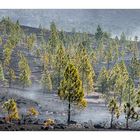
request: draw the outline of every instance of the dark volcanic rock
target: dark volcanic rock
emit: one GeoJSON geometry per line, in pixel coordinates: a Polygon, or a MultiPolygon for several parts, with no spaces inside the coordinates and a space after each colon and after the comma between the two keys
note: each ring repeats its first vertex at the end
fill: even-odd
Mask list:
{"type": "Polygon", "coordinates": [[[5,123],[4,119],[0,119],[0,124],[4,124],[5,123]]]}
{"type": "Polygon", "coordinates": [[[94,127],[99,129],[104,128],[101,124],[95,124],[94,127]]]}
{"type": "Polygon", "coordinates": [[[71,124],[77,124],[77,122],[76,121],[72,121],[72,120],[68,123],[71,124]]]}
{"type": "Polygon", "coordinates": [[[89,124],[86,122],[84,122],[83,126],[85,127],[83,128],[87,128],[85,129],[89,128],[89,124]]]}
{"type": "Polygon", "coordinates": [[[23,127],[21,127],[20,130],[23,131],[26,129],[23,127]]]}
{"type": "Polygon", "coordinates": [[[54,129],[65,129],[66,127],[66,125],[61,123],[60,124],[56,124],[54,125],[54,129]]]}

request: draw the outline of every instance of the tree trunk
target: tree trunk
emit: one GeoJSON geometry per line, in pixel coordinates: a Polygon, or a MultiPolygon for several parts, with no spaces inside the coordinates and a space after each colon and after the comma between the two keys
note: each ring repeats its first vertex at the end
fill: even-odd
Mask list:
{"type": "Polygon", "coordinates": [[[12,81],[10,77],[9,82],[9,88],[11,88],[11,81],[12,81]]]}
{"type": "Polygon", "coordinates": [[[109,70],[110,63],[108,59],[107,62],[107,70],[109,70]]]}
{"type": "Polygon", "coordinates": [[[24,90],[25,86],[23,83],[23,88],[24,90]]]}
{"type": "Polygon", "coordinates": [[[58,88],[60,86],[60,82],[61,80],[60,79],[61,75],[61,71],[59,67],[58,74],[58,88]]]}
{"type": "Polygon", "coordinates": [[[126,122],[126,129],[128,129],[129,128],[128,123],[129,120],[127,115],[126,122]]]}
{"type": "Polygon", "coordinates": [[[103,84],[101,85],[101,89],[102,95],[104,91],[103,84]]]}
{"type": "Polygon", "coordinates": [[[110,127],[112,128],[113,123],[113,119],[114,115],[113,114],[113,110],[111,114],[111,118],[110,127]]]}
{"type": "Polygon", "coordinates": [[[130,128],[129,127],[129,119],[130,107],[130,86],[129,84],[129,89],[128,100],[129,106],[126,118],[126,129],[130,128]]]}
{"type": "Polygon", "coordinates": [[[69,125],[70,121],[71,111],[71,104],[70,99],[70,95],[69,95],[68,108],[68,118],[67,122],[69,125]]]}
{"type": "Polygon", "coordinates": [[[87,84],[86,88],[87,94],[89,93],[88,84],[88,82],[86,82],[86,86],[87,84]]]}
{"type": "Polygon", "coordinates": [[[82,88],[84,88],[84,70],[82,70],[82,88]]]}
{"type": "Polygon", "coordinates": [[[121,90],[120,99],[120,108],[122,104],[122,92],[121,90]]]}

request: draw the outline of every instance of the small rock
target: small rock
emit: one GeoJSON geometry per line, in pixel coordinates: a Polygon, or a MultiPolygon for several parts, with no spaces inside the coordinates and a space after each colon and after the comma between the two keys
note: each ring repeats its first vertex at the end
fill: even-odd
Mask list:
{"type": "Polygon", "coordinates": [[[62,124],[56,124],[55,126],[54,124],[54,129],[65,129],[66,127],[66,125],[62,124]]]}
{"type": "Polygon", "coordinates": [[[20,128],[21,132],[22,131],[26,129],[23,127],[20,128]]]}
{"type": "Polygon", "coordinates": [[[8,125],[8,128],[11,128],[11,125],[8,125]]]}
{"type": "Polygon", "coordinates": [[[85,127],[83,128],[87,128],[85,129],[89,128],[89,124],[86,122],[84,122],[83,126],[85,127]]]}
{"type": "Polygon", "coordinates": [[[49,127],[46,127],[42,126],[41,129],[45,130],[49,130],[49,127]]]}
{"type": "Polygon", "coordinates": [[[94,128],[94,125],[92,121],[90,120],[89,119],[88,124],[90,128],[94,128]]]}
{"type": "Polygon", "coordinates": [[[68,123],[71,124],[77,124],[77,122],[76,121],[72,121],[72,120],[68,123]]]}
{"type": "Polygon", "coordinates": [[[4,124],[5,123],[4,120],[0,120],[0,124],[4,124]]]}
{"type": "Polygon", "coordinates": [[[39,124],[38,120],[36,121],[34,121],[33,124],[39,124]]]}
{"type": "Polygon", "coordinates": [[[100,128],[98,129],[103,128],[105,128],[99,124],[95,124],[94,127],[96,128],[100,128]]]}

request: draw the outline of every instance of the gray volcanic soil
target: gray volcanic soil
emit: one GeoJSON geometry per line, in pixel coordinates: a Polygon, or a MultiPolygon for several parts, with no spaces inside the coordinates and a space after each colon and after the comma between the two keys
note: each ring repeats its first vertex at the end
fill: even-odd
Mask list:
{"type": "MultiPolygon", "coordinates": [[[[15,99],[17,103],[19,108],[20,114],[26,114],[29,107],[34,107],[39,111],[39,115],[37,119],[41,120],[45,120],[49,118],[56,120],[57,123],[62,123],[66,124],[67,118],[67,103],[63,101],[61,101],[57,95],[57,93],[42,93],[40,89],[41,88],[39,85],[35,85],[30,88],[24,90],[16,89],[11,89],[10,88],[9,93],[0,95],[1,103],[5,101],[6,99],[11,98],[11,97],[15,99]]],[[[86,99],[88,103],[86,108],[84,109],[73,108],[72,111],[71,116],[71,120],[75,121],[81,124],[84,123],[88,123],[88,125],[93,124],[99,124],[106,128],[109,128],[110,120],[110,114],[105,105],[104,100],[100,98],[100,93],[90,93],[92,94],[86,96],[86,99]]],[[[120,127],[124,128],[125,126],[125,119],[123,113],[117,121],[117,118],[114,122],[116,126],[116,127],[120,127]]],[[[139,121],[135,122],[131,121],[130,124],[130,128],[139,129],[140,129],[140,123],[139,121]]]]}

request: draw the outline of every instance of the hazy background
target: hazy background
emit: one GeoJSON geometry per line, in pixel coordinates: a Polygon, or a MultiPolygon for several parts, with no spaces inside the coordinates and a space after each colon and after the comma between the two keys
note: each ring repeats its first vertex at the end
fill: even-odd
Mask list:
{"type": "Polygon", "coordinates": [[[84,31],[92,33],[94,33],[96,29],[98,24],[102,26],[105,31],[109,31],[110,32],[114,35],[119,35],[123,31],[128,35],[132,36],[136,35],[140,36],[140,10],[89,10],[84,10],[80,9],[76,10],[69,10],[71,9],[65,10],[59,10],[55,9],[49,10],[27,10],[21,9],[23,10],[8,10],[4,9],[6,10],[0,10],[0,19],[4,16],[9,16],[12,20],[16,21],[17,19],[19,20],[21,24],[29,26],[38,27],[39,27],[39,23],[40,24],[48,29],[49,29],[50,23],[50,22],[54,21],[57,25],[59,29],[64,29],[62,30],[71,31],[73,27],[74,28],[78,31],[84,32],[84,31]]]}

